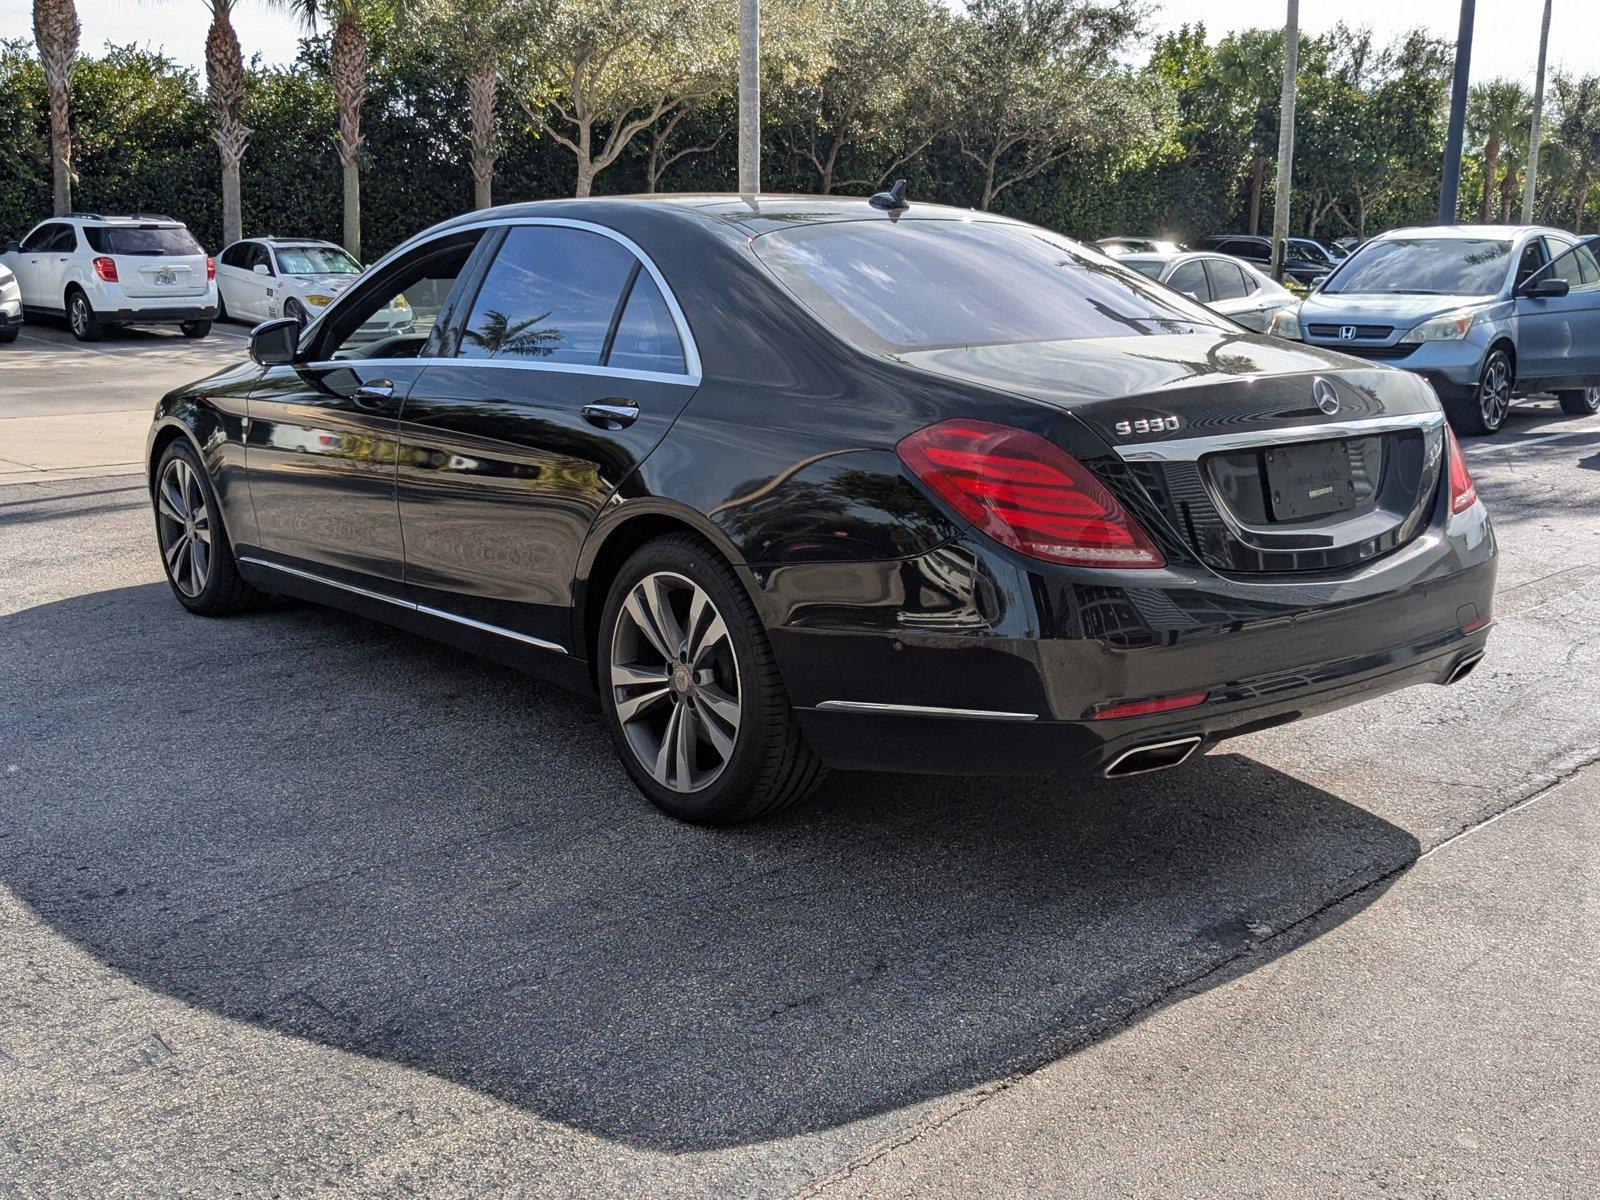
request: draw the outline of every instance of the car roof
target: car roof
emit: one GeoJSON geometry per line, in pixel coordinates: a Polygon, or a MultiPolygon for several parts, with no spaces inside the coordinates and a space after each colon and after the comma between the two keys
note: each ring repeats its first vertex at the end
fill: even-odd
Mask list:
{"type": "Polygon", "coordinates": [[[46,218],[38,223],[43,224],[49,221],[65,221],[74,223],[124,227],[147,227],[151,226],[180,228],[184,227],[183,223],[169,216],[157,214],[113,214],[109,215],[74,213],[61,217],[46,218]]]}
{"type": "Polygon", "coordinates": [[[1572,236],[1565,231],[1552,227],[1532,225],[1434,225],[1436,226],[1406,227],[1387,231],[1368,240],[1374,241],[1398,238],[1467,239],[1478,239],[1514,240],[1522,235],[1551,233],[1572,236]]]}

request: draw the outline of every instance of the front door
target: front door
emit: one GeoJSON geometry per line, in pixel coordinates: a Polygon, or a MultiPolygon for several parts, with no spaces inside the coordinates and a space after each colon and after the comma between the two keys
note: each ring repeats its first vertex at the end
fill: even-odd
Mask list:
{"type": "Polygon", "coordinates": [[[431,328],[478,238],[473,234],[441,238],[393,263],[341,299],[302,341],[306,361],[268,369],[250,396],[245,464],[262,553],[268,560],[339,582],[397,595],[403,594],[403,560],[395,488],[398,422],[402,404],[429,360],[431,328]]]}
{"type": "Polygon", "coordinates": [[[1562,251],[1557,245],[1555,258],[1525,281],[1514,302],[1518,328],[1518,385],[1530,389],[1566,390],[1600,386],[1600,266],[1588,245],[1578,244],[1562,251]],[[1566,281],[1569,290],[1562,296],[1534,296],[1525,292],[1548,278],[1566,281]]]}
{"type": "Polygon", "coordinates": [[[1266,328],[1265,303],[1258,287],[1239,264],[1223,257],[1202,259],[1210,283],[1212,308],[1249,329],[1263,333],[1266,328]]]}
{"type": "Polygon", "coordinates": [[[573,578],[584,537],[607,499],[662,437],[698,385],[698,371],[691,345],[655,274],[627,246],[595,229],[525,223],[507,229],[449,357],[431,362],[411,392],[402,411],[398,501],[406,552],[406,577],[413,599],[421,605],[570,649],[573,578]]]}

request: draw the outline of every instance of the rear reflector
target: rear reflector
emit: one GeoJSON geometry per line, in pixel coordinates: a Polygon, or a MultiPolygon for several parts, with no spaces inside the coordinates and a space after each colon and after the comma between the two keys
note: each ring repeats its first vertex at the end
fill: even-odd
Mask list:
{"type": "Polygon", "coordinates": [[[1489,625],[1493,619],[1492,614],[1486,614],[1464,623],[1459,626],[1459,630],[1463,635],[1474,633],[1489,625]]]}
{"type": "Polygon", "coordinates": [[[956,419],[929,426],[907,436],[896,446],[899,456],[922,483],[977,529],[1005,546],[1036,559],[1083,567],[1156,569],[1165,565],[1163,554],[1117,500],[1085,467],[1053,444],[1031,433],[990,422],[956,419]]]}
{"type": "Polygon", "coordinates": [[[206,268],[208,280],[214,280],[215,276],[215,266],[214,259],[208,256],[206,260],[206,268]]]}
{"type": "Polygon", "coordinates": [[[1195,707],[1205,702],[1210,693],[1202,691],[1183,695],[1148,699],[1117,704],[1095,711],[1092,715],[1093,720],[1115,719],[1149,715],[1195,707]]]}
{"type": "Polygon", "coordinates": [[[93,261],[93,267],[97,276],[101,281],[112,283],[118,282],[118,273],[115,261],[109,257],[96,257],[93,261]]]}
{"type": "Polygon", "coordinates": [[[1447,425],[1445,430],[1448,444],[1450,501],[1452,514],[1459,514],[1472,506],[1478,499],[1474,483],[1469,474],[1462,452],[1452,429],[1447,425]]]}

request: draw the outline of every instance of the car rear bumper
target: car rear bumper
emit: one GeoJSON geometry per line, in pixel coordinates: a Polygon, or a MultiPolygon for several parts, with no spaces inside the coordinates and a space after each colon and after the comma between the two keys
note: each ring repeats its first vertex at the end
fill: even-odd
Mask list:
{"type": "Polygon", "coordinates": [[[973,586],[965,596],[949,568],[902,562],[891,576],[857,563],[853,577],[824,567],[779,569],[764,578],[766,597],[786,610],[771,629],[771,641],[808,742],[825,761],[842,768],[961,774],[1100,774],[1133,747],[1193,738],[1198,753],[1220,740],[1342,707],[1412,684],[1449,682],[1480,656],[1487,639],[1495,576],[1493,536],[1480,506],[1453,520],[1449,535],[1432,531],[1353,578],[1258,581],[1195,574],[1182,581],[1152,579],[1149,587],[1063,585],[1027,571],[1014,583],[974,555],[973,586]],[[1198,694],[1206,698],[1196,706],[1146,716],[1095,720],[1095,713],[1111,705],[1198,694]],[[884,629],[870,630],[872,608],[838,604],[852,590],[881,596],[884,629]],[[937,575],[944,611],[926,611],[930,574],[937,575]],[[852,613],[856,629],[830,614],[852,613]]]}
{"type": "Polygon", "coordinates": [[[175,324],[193,321],[215,320],[217,312],[216,304],[200,303],[191,306],[135,307],[125,307],[114,310],[97,312],[97,316],[105,323],[132,324],[175,324]]]}

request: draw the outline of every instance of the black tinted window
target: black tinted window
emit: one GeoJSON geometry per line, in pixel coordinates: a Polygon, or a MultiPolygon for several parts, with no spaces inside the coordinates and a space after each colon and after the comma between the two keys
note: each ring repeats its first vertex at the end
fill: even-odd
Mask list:
{"type": "Polygon", "coordinates": [[[1210,298],[1203,265],[1199,260],[1190,260],[1179,265],[1173,272],[1167,282],[1170,287],[1203,302],[1210,298]]]}
{"type": "Polygon", "coordinates": [[[1491,295],[1499,291],[1510,263],[1512,243],[1506,240],[1467,238],[1397,238],[1367,243],[1354,252],[1322,291],[1326,293],[1491,295]]]}
{"type": "Polygon", "coordinates": [[[1164,262],[1157,260],[1142,260],[1130,261],[1124,260],[1123,264],[1144,275],[1153,279],[1159,279],[1164,266],[1164,262]]]}
{"type": "Polygon", "coordinates": [[[84,231],[91,247],[98,253],[111,255],[146,256],[201,256],[204,252],[187,228],[175,227],[112,226],[105,227],[86,226],[84,231]]]}
{"type": "Polygon", "coordinates": [[[30,252],[42,251],[53,238],[58,228],[55,224],[49,224],[37,228],[26,237],[21,244],[21,249],[30,252]]]}
{"type": "Polygon", "coordinates": [[[619,321],[606,365],[620,368],[680,374],[686,370],[683,352],[677,330],[663,296],[649,273],[640,269],[619,321]]]}
{"type": "Polygon", "coordinates": [[[219,261],[223,265],[231,267],[246,267],[251,243],[235,243],[227,248],[222,254],[219,261]]]}
{"type": "Polygon", "coordinates": [[[1255,290],[1253,283],[1249,282],[1241,267],[1235,263],[1215,259],[1206,261],[1206,267],[1211,280],[1213,300],[1225,300],[1245,297],[1255,290]]]}
{"type": "Polygon", "coordinates": [[[1180,332],[1218,326],[1218,320],[1201,307],[1158,287],[1141,275],[1040,229],[1001,222],[915,220],[861,221],[814,225],[762,235],[754,243],[759,256],[819,320],[852,342],[877,353],[952,346],[1180,332]]]}
{"type": "Polygon", "coordinates": [[[622,292],[636,259],[625,247],[599,234],[562,227],[528,226],[511,228],[485,278],[463,333],[458,354],[467,358],[511,358],[598,365],[622,292]]]}
{"type": "MultiPolygon", "coordinates": [[[[1553,259],[1539,276],[1540,279],[1551,277],[1565,280],[1572,291],[1583,289],[1592,290],[1600,280],[1600,268],[1588,246],[1583,243],[1566,250],[1553,259]]],[[[1553,244],[1551,249],[1560,250],[1559,244],[1553,244]]]]}

